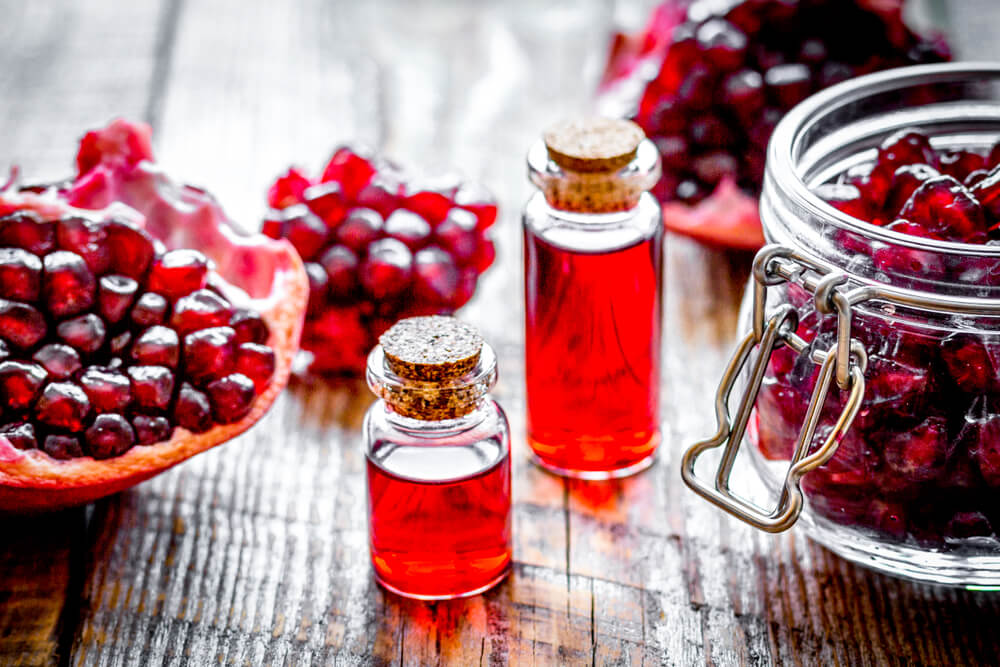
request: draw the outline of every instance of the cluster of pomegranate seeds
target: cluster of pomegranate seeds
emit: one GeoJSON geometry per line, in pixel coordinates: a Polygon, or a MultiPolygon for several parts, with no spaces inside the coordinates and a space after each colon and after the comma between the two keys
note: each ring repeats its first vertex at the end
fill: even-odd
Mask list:
{"type": "MultiPolygon", "coordinates": [[[[843,178],[842,182],[820,186],[816,192],[837,209],[864,221],[906,234],[944,241],[979,244],[1000,242],[1000,142],[989,151],[963,150],[935,150],[928,137],[916,130],[906,129],[891,135],[881,145],[870,173],[843,178]]],[[[927,254],[889,247],[875,254],[875,261],[881,267],[926,274],[943,271],[927,254]]]]}
{"type": "Polygon", "coordinates": [[[661,150],[664,175],[655,192],[661,200],[696,204],[711,194],[721,182],[733,182],[754,198],[761,190],[767,142],[783,113],[815,91],[855,76],[893,67],[948,60],[948,48],[941,40],[923,40],[903,24],[899,3],[875,3],[864,0],[695,0],[687,6],[686,20],[675,27],[658,75],[648,83],[634,118],[661,150]]]}
{"type": "Polygon", "coordinates": [[[343,147],[336,151],[318,180],[312,180],[293,167],[270,188],[268,201],[273,210],[264,223],[262,232],[273,238],[284,238],[291,242],[304,260],[310,283],[310,300],[301,346],[314,355],[310,370],[325,374],[357,374],[363,370],[367,354],[381,334],[397,320],[409,316],[451,313],[472,298],[479,275],[492,264],[496,253],[487,232],[498,216],[495,200],[483,187],[467,182],[428,183],[412,179],[396,166],[358,149],[343,147]]]}
{"type": "MultiPolygon", "coordinates": [[[[803,477],[803,487],[811,507],[821,516],[837,524],[868,530],[895,541],[907,541],[931,548],[1000,550],[1000,425],[1000,334],[921,328],[867,312],[855,312],[851,332],[869,351],[865,394],[855,422],[840,443],[832,461],[803,477]]],[[[785,348],[772,357],[756,408],[756,439],[761,452],[771,460],[789,460],[805,417],[806,409],[819,369],[811,359],[812,348],[828,349],[835,341],[836,317],[818,318],[811,306],[805,306],[798,333],[811,344],[800,356],[785,348]]],[[[834,384],[819,426],[816,442],[828,432],[847,398],[834,384]]]]}
{"type": "Polygon", "coordinates": [[[39,448],[57,460],[84,456],[105,459],[121,455],[136,445],[149,445],[170,439],[176,425],[197,432],[241,420],[250,410],[254,400],[266,387],[275,369],[275,352],[267,345],[270,329],[258,313],[232,305],[213,285],[211,262],[199,250],[168,250],[141,229],[119,220],[100,221],[74,215],[49,221],[26,209],[0,218],[0,400],[3,406],[0,433],[17,449],[39,448]]]}

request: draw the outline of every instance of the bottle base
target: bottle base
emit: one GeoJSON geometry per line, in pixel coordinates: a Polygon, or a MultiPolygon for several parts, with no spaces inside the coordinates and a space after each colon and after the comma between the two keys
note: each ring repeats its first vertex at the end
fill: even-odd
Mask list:
{"type": "Polygon", "coordinates": [[[656,461],[656,455],[655,451],[641,460],[622,467],[606,470],[599,470],[566,468],[549,462],[534,453],[530,454],[530,459],[535,465],[549,473],[562,477],[592,481],[619,479],[635,475],[651,467],[656,461]]]}
{"type": "Polygon", "coordinates": [[[485,584],[472,589],[438,594],[420,593],[406,590],[389,583],[379,576],[377,572],[374,572],[374,577],[377,583],[389,592],[405,598],[424,601],[437,601],[466,598],[484,593],[499,584],[510,575],[511,565],[509,561],[502,571],[495,577],[485,584]]]}

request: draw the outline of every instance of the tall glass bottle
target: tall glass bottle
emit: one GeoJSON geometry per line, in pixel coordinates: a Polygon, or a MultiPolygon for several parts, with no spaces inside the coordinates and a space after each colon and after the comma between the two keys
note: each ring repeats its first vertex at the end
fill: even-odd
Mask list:
{"type": "Polygon", "coordinates": [[[651,465],[660,440],[659,399],[660,395],[663,233],[660,206],[647,191],[657,182],[661,170],[657,151],[638,126],[628,121],[596,118],[564,123],[550,129],[528,152],[529,179],[539,188],[524,208],[527,414],[528,441],[537,463],[556,474],[591,479],[615,478],[633,474],[651,465]]]}

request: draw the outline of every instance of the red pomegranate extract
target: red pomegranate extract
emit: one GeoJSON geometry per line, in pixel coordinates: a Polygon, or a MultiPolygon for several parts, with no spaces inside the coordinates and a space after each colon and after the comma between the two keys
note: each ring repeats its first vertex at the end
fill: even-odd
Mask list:
{"type": "Polygon", "coordinates": [[[539,287],[528,292],[526,304],[526,365],[529,445],[542,464],[560,471],[575,471],[578,475],[600,477],[602,472],[625,471],[650,459],[659,442],[659,400],[662,234],[605,252],[587,252],[563,248],[526,231],[525,246],[528,257],[526,283],[539,287]]]}
{"type": "Polygon", "coordinates": [[[406,448],[387,443],[374,448],[368,462],[371,557],[376,576],[385,588],[414,597],[455,597],[484,591],[506,575],[511,561],[510,488],[510,457],[497,442],[484,442],[475,446],[406,448]]]}
{"type": "Polygon", "coordinates": [[[655,147],[632,122],[607,119],[586,119],[555,125],[528,153],[529,175],[540,190],[529,199],[524,211],[527,425],[528,442],[538,463],[556,474],[592,479],[612,478],[632,474],[650,465],[660,438],[659,419],[663,228],[660,207],[647,191],[660,176],[659,158],[655,147]]]}

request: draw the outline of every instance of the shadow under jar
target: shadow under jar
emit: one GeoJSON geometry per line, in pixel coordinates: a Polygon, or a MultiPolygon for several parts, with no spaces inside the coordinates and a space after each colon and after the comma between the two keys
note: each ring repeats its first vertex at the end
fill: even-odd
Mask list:
{"type": "Polygon", "coordinates": [[[881,142],[898,131],[911,127],[928,136],[935,151],[963,149],[987,154],[1000,138],[1000,64],[954,64],[899,69],[849,81],[812,97],[791,111],[777,127],[769,148],[760,215],[769,244],[758,253],[740,319],[745,335],[724,377],[717,399],[718,434],[686,451],[681,471],[688,485],[710,501],[758,528],[776,533],[800,521],[812,538],[849,560],[898,576],[958,586],[1000,589],[1000,246],[942,241],[903,234],[849,216],[823,200],[815,191],[869,172],[881,142]],[[729,479],[745,434],[756,470],[778,501],[766,510],[732,490],[729,479]],[[696,458],[713,447],[723,449],[717,470],[708,478],[695,472],[696,458]]]}

